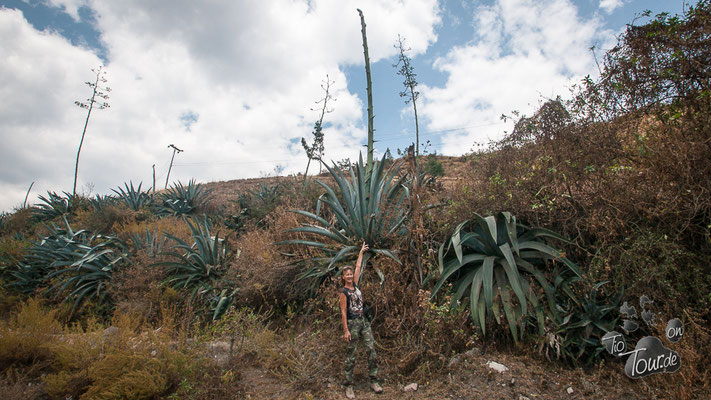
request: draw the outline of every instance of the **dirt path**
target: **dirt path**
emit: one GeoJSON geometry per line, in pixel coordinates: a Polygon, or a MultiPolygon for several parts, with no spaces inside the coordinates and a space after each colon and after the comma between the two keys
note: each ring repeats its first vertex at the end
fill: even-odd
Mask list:
{"type": "MultiPolygon", "coordinates": [[[[401,399],[504,399],[523,400],[550,399],[554,400],[595,399],[608,399],[641,400],[646,396],[637,394],[644,382],[631,381],[623,374],[621,365],[608,365],[599,370],[587,373],[579,369],[570,369],[525,355],[514,355],[503,353],[492,353],[485,355],[476,354],[458,355],[446,373],[424,382],[393,379],[394,371],[384,370],[382,376],[383,395],[374,394],[369,387],[363,359],[356,365],[356,398],[388,400],[401,399]],[[503,365],[509,370],[500,373],[489,367],[486,362],[493,360],[503,365]],[[402,389],[410,383],[417,383],[417,390],[407,392],[402,389]]],[[[240,374],[241,386],[244,390],[245,398],[258,400],[265,399],[346,399],[344,389],[341,384],[342,376],[338,374],[324,378],[311,387],[301,388],[292,387],[288,382],[281,382],[267,370],[255,365],[244,366],[240,374]]]]}

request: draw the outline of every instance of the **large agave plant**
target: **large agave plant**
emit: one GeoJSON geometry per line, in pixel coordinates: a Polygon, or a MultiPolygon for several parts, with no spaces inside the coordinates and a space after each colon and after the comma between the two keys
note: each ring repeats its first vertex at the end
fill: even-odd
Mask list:
{"type": "Polygon", "coordinates": [[[183,215],[192,213],[196,209],[206,203],[211,190],[205,188],[200,184],[191,179],[186,186],[179,182],[174,184],[165,192],[160,195],[161,203],[158,207],[158,214],[163,215],[183,215]]]}
{"type": "Polygon", "coordinates": [[[40,195],[39,197],[40,203],[35,205],[33,212],[33,216],[40,221],[48,221],[53,219],[58,216],[65,215],[70,213],[70,200],[72,195],[64,191],[64,196],[48,190],[47,197],[40,195]]]}
{"type": "Polygon", "coordinates": [[[546,238],[566,240],[558,234],[546,229],[527,227],[517,223],[515,217],[506,211],[495,216],[482,217],[476,213],[473,220],[463,222],[457,227],[449,240],[441,245],[438,256],[440,277],[432,292],[432,299],[447,281],[452,281],[453,287],[452,307],[457,307],[461,299],[468,295],[471,319],[486,334],[486,320],[492,316],[500,324],[502,308],[514,340],[522,336],[527,317],[534,316],[541,334],[544,330],[545,315],[553,315],[557,320],[556,297],[556,286],[567,290],[570,280],[580,279],[578,267],[545,242],[546,238]],[[541,268],[550,260],[556,260],[564,269],[552,283],[541,268]],[[545,299],[538,295],[543,292],[545,299]],[[544,301],[549,307],[543,306],[544,301]]]}
{"type": "Polygon", "coordinates": [[[64,227],[60,228],[53,224],[48,226],[49,234],[30,248],[25,261],[12,273],[15,279],[12,286],[21,291],[29,293],[38,285],[46,281],[57,281],[50,289],[60,294],[70,290],[63,301],[74,301],[74,309],[86,299],[103,299],[106,294],[106,287],[116,267],[128,259],[123,242],[114,237],[94,234],[84,230],[74,231],[64,217],[64,227]]]}
{"type": "MultiPolygon", "coordinates": [[[[369,170],[365,166],[361,155],[358,162],[350,168],[349,180],[339,168],[325,165],[338,187],[340,196],[329,186],[317,180],[315,181],[327,191],[318,200],[315,214],[301,209],[292,211],[307,218],[311,222],[287,231],[311,236],[311,239],[294,239],[276,243],[282,245],[304,245],[318,250],[322,255],[312,259],[309,267],[300,278],[316,278],[320,280],[332,274],[339,275],[338,263],[353,262],[357,256],[362,242],[366,242],[372,250],[364,255],[363,264],[364,268],[372,253],[384,255],[400,263],[398,258],[386,247],[389,236],[403,233],[405,229],[404,222],[407,216],[407,203],[408,190],[404,184],[405,176],[398,177],[400,163],[394,164],[386,170],[383,160],[376,162],[369,170]],[[322,212],[328,212],[333,218],[322,216],[322,212]]],[[[382,281],[385,277],[377,267],[375,269],[382,281]]]]}
{"type": "Polygon", "coordinates": [[[214,236],[209,232],[212,228],[209,219],[204,218],[194,224],[186,220],[191,232],[193,243],[189,244],[181,239],[169,234],[165,234],[175,245],[173,249],[163,252],[164,255],[172,259],[155,265],[166,267],[168,276],[164,283],[177,289],[191,289],[190,301],[194,300],[199,296],[205,296],[213,312],[213,319],[219,318],[232,302],[236,289],[227,289],[223,287],[232,283],[223,281],[223,276],[226,271],[230,255],[228,243],[225,238],[219,238],[219,233],[214,236]]]}
{"type": "Polygon", "coordinates": [[[119,187],[118,190],[112,189],[112,191],[118,196],[118,200],[123,203],[129,208],[135,211],[139,211],[140,208],[146,206],[151,206],[152,198],[148,191],[145,192],[141,191],[142,182],[138,186],[136,189],[131,181],[129,187],[129,183],[124,183],[126,189],[119,187]]]}

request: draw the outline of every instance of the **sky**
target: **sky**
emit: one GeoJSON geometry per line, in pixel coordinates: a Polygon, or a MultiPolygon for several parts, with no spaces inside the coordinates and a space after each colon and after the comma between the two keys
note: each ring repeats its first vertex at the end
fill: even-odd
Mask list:
{"type": "Polygon", "coordinates": [[[404,87],[395,67],[397,35],[404,37],[418,83],[418,117],[422,152],[462,156],[504,136],[513,126],[499,117],[515,110],[531,115],[545,99],[569,96],[571,86],[598,71],[591,46],[600,58],[629,23],[643,24],[642,11],[681,13],[687,3],[683,0],[247,0],[232,1],[154,0],[0,0],[0,211],[10,211],[22,205],[30,184],[29,205],[48,192],[72,191],[76,157],[88,111],[74,104],[87,101],[92,92],[85,82],[97,79],[93,70],[104,67],[109,108],[92,110],[79,160],[77,191],[86,195],[109,194],[127,181],[151,187],[154,168],[158,190],[164,188],[173,152],[170,143],[184,151],[175,155],[169,182],[208,182],[304,172],[307,160],[300,138],[311,141],[314,122],[319,119],[324,80],[333,81],[324,126],[325,162],[356,159],[367,142],[366,83],[360,21],[356,8],[364,11],[372,72],[376,158],[389,149],[394,154],[416,140],[412,106],[399,96],[404,87]]]}

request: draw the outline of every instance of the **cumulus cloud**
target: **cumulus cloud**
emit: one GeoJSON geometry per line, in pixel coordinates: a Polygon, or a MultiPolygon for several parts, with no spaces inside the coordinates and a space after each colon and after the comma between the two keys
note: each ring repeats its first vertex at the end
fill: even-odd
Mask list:
{"type": "Polygon", "coordinates": [[[79,9],[88,5],[88,0],[44,0],[45,5],[46,4],[62,10],[69,15],[76,21],[80,21],[79,9]]]}
{"type": "Polygon", "coordinates": [[[476,33],[470,44],[453,48],[447,55],[436,61],[435,67],[449,75],[444,87],[423,87],[423,100],[422,113],[430,130],[444,130],[459,127],[472,127],[464,133],[452,133],[443,138],[442,152],[446,154],[463,154],[475,142],[480,143],[499,138],[511,125],[505,128],[498,124],[500,116],[518,110],[531,113],[543,98],[553,98],[559,95],[566,95],[570,86],[583,77],[596,71],[594,60],[588,49],[593,45],[609,45],[614,38],[613,33],[602,28],[602,22],[596,17],[584,20],[578,15],[576,7],[567,0],[498,0],[493,5],[480,7],[474,11],[469,21],[474,25],[476,33]]]}
{"type": "Polygon", "coordinates": [[[599,8],[604,10],[605,12],[609,14],[613,12],[614,10],[623,5],[623,0],[601,0],[599,6],[599,8]]]}
{"type": "MultiPolygon", "coordinates": [[[[171,153],[167,146],[172,143],[185,151],[177,156],[170,180],[213,181],[255,176],[260,172],[270,173],[278,163],[289,173],[303,170],[306,161],[298,139],[309,136],[318,113],[309,110],[322,95],[320,85],[327,73],[335,82],[331,92],[337,100],[325,126],[326,158],[355,157],[365,136],[361,101],[348,90],[343,66],[363,64],[358,6],[365,12],[372,62],[395,55],[391,44],[398,33],[405,35],[414,53],[423,53],[436,39],[434,27],[441,21],[435,0],[417,0],[405,2],[367,1],[290,0],[198,3],[191,1],[137,1],[114,2],[71,0],[49,0],[49,4],[59,7],[77,19],[81,7],[90,7],[108,55],[107,78],[112,89],[109,109],[92,112],[80,161],[78,187],[93,187],[96,192],[105,193],[127,181],[150,183],[153,163],[160,181],[166,174],[171,153]]],[[[82,82],[93,80],[90,69],[102,62],[90,50],[74,46],[56,33],[35,31],[18,10],[0,9],[0,50],[6,59],[0,66],[0,100],[3,104],[2,159],[6,166],[0,174],[0,209],[7,210],[21,203],[29,182],[38,181],[32,192],[71,190],[75,155],[87,111],[74,106],[73,100],[84,100],[91,92],[82,82]]]]}

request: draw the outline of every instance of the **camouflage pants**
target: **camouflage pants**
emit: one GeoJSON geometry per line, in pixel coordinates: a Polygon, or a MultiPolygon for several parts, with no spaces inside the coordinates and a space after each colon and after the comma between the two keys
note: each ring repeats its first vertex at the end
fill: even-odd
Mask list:
{"type": "Polygon", "coordinates": [[[348,328],[351,335],[351,339],[347,346],[345,365],[345,371],[346,385],[352,385],[354,381],[354,369],[359,340],[362,339],[368,353],[369,375],[372,382],[376,380],[378,370],[377,365],[377,359],[375,349],[375,343],[370,324],[364,317],[348,320],[348,328]]]}

